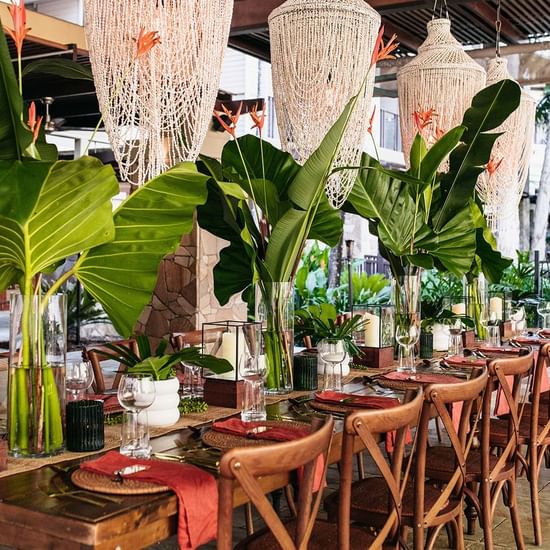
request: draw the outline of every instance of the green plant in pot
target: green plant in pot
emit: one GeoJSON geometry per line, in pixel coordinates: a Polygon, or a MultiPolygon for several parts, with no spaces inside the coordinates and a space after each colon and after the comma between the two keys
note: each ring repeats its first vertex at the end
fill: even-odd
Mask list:
{"type": "MultiPolygon", "coordinates": [[[[295,325],[297,337],[308,340],[315,347],[320,340],[327,338],[343,339],[347,355],[342,365],[342,373],[345,377],[349,373],[350,358],[362,353],[355,343],[354,338],[355,333],[364,330],[368,320],[364,320],[361,315],[355,315],[346,319],[339,315],[335,307],[331,304],[312,305],[295,312],[295,325]]],[[[318,362],[318,370],[319,374],[324,374],[324,363],[319,357],[318,362]]]]}
{"type": "MultiPolygon", "coordinates": [[[[346,211],[359,215],[368,220],[371,232],[378,237],[380,253],[389,261],[392,273],[397,282],[404,277],[417,277],[419,270],[436,268],[441,271],[447,271],[460,278],[471,269],[475,261],[490,281],[497,281],[510,262],[497,251],[494,238],[487,226],[476,190],[477,179],[489,162],[493,145],[499,133],[491,133],[519,106],[520,90],[517,84],[508,79],[481,90],[473,99],[471,107],[466,111],[461,125],[448,131],[429,148],[420,130],[413,142],[409,156],[409,170],[396,172],[385,168],[375,159],[364,153],[358,179],[344,207],[346,211]],[[449,163],[446,172],[439,171],[443,162],[449,163]]],[[[415,287],[395,294],[404,298],[395,302],[398,323],[400,313],[413,309],[419,297],[419,280],[415,287]]]]}
{"type": "Polygon", "coordinates": [[[130,346],[119,344],[104,344],[110,352],[102,350],[102,354],[126,366],[128,374],[143,375],[150,375],[155,385],[156,394],[154,402],[147,410],[150,426],[169,426],[178,421],[180,414],[179,407],[180,403],[179,392],[180,382],[176,375],[177,368],[183,363],[210,370],[216,374],[222,374],[232,370],[231,364],[226,360],[202,353],[198,347],[190,347],[171,353],[167,353],[168,341],[162,339],[153,352],[149,338],[143,335],[139,335],[135,338],[138,350],[137,355],[130,346]]]}
{"type": "Polygon", "coordinates": [[[111,200],[120,190],[112,168],[89,156],[72,161],[58,161],[56,148],[47,144],[36,117],[29,116],[29,125],[25,121],[23,102],[3,32],[0,42],[0,291],[17,284],[22,294],[13,310],[11,338],[8,401],[8,438],[10,454],[27,457],[49,455],[63,449],[63,369],[65,357],[65,317],[62,302],[54,298],[69,278],[75,276],[94,299],[99,302],[121,335],[129,336],[144,307],[150,300],[156,281],[159,264],[163,257],[177,248],[183,234],[191,232],[196,205],[206,202],[208,177],[199,173],[193,163],[183,163],[147,183],[133,194],[113,212],[111,200]],[[51,274],[66,258],[79,254],[78,260],[55,280],[45,294],[41,293],[41,274],[51,274]]]}

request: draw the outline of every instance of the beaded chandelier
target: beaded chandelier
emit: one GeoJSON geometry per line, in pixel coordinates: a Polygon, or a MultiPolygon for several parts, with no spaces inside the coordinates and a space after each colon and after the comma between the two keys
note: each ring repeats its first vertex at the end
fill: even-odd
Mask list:
{"type": "Polygon", "coordinates": [[[163,172],[180,161],[196,159],[208,128],[218,90],[224,51],[227,44],[234,0],[126,0],[114,3],[110,0],[86,0],[86,33],[98,99],[105,125],[123,180],[139,185],[163,172]],[[135,39],[142,30],[159,32],[161,43],[139,59],[135,61],[135,39]]]}
{"type": "MultiPolygon", "coordinates": [[[[326,133],[337,119],[351,97],[357,94],[368,70],[380,23],[380,16],[363,0],[288,0],[272,12],[269,19],[274,94],[280,136],[283,147],[301,164],[317,149],[326,133]]],[[[369,109],[374,87],[374,71],[371,71],[370,79],[355,108],[335,162],[335,166],[358,166],[361,156],[370,114],[369,109]]],[[[353,187],[357,171],[348,170],[331,177],[327,185],[327,195],[333,206],[340,207],[353,187]]]]}

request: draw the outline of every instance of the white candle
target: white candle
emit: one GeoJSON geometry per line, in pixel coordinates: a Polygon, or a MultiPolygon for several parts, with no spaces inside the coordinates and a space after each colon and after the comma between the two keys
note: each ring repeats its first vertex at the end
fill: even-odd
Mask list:
{"type": "Polygon", "coordinates": [[[456,315],[465,315],[466,313],[466,307],[465,303],[457,303],[452,306],[452,313],[456,315]]]}
{"type": "Polygon", "coordinates": [[[365,326],[364,345],[367,347],[380,348],[380,320],[378,316],[366,312],[363,317],[364,321],[369,321],[365,326]]]}
{"type": "Polygon", "coordinates": [[[226,332],[222,333],[222,341],[220,347],[216,353],[216,357],[225,359],[232,365],[235,370],[217,376],[217,377],[230,380],[241,379],[239,371],[239,364],[241,360],[246,354],[246,342],[244,336],[240,330],[238,343],[239,355],[237,358],[237,338],[235,333],[231,331],[226,332]],[[238,363],[235,364],[236,359],[238,363]]]}
{"type": "Polygon", "coordinates": [[[447,351],[449,344],[449,336],[450,334],[448,325],[440,324],[434,324],[433,329],[433,347],[434,351],[447,351]]]}
{"type": "Polygon", "coordinates": [[[490,299],[490,314],[495,314],[497,320],[503,320],[503,298],[495,296],[490,299]]]}

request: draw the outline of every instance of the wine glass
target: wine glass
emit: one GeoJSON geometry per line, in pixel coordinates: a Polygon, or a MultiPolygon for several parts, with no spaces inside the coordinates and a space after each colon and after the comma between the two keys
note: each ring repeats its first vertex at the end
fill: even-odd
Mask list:
{"type": "Polygon", "coordinates": [[[449,330],[449,339],[448,356],[463,356],[464,351],[462,334],[463,328],[462,321],[458,318],[454,323],[450,325],[449,330]]]}
{"type": "Polygon", "coordinates": [[[148,375],[124,374],[121,379],[118,389],[118,399],[121,405],[126,409],[123,419],[120,453],[136,458],[149,458],[150,454],[148,421],[145,409],[152,405],[156,392],[152,377],[148,375]]]}
{"type": "Polygon", "coordinates": [[[550,301],[542,300],[537,303],[537,310],[538,314],[542,317],[542,329],[550,329],[550,301]]]}
{"type": "Polygon", "coordinates": [[[510,311],[510,316],[512,336],[516,336],[521,335],[524,327],[525,315],[525,310],[523,306],[513,306],[510,311]]]}
{"type": "Polygon", "coordinates": [[[248,422],[258,422],[265,421],[267,417],[264,387],[264,378],[267,372],[266,367],[265,356],[258,353],[250,353],[248,349],[241,356],[239,360],[239,373],[242,380],[244,381],[241,420],[248,422]]]}
{"type": "Polygon", "coordinates": [[[71,362],[67,363],[65,373],[65,380],[66,388],[69,393],[68,401],[75,401],[83,398],[84,392],[92,385],[94,378],[93,368],[90,362],[86,361],[80,362],[71,362]]]}
{"type": "Polygon", "coordinates": [[[343,387],[342,378],[342,363],[346,356],[346,351],[344,339],[332,338],[324,338],[317,344],[319,356],[324,362],[324,390],[329,390],[342,391],[343,387]]]}
{"type": "Polygon", "coordinates": [[[399,360],[399,366],[398,371],[407,372],[416,372],[414,353],[414,347],[419,340],[420,332],[418,324],[418,319],[416,315],[399,315],[397,321],[395,337],[400,347],[399,360]]]}

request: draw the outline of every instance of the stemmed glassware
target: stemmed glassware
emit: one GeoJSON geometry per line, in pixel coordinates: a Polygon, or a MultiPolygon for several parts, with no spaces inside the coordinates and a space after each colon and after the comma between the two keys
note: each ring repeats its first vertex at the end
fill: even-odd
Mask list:
{"type": "Polygon", "coordinates": [[[546,329],[550,329],[550,301],[540,300],[537,305],[537,310],[538,314],[542,317],[542,327],[540,328],[546,329]]]}
{"type": "Polygon", "coordinates": [[[449,339],[448,356],[462,356],[464,352],[462,333],[463,329],[462,322],[459,318],[454,323],[450,325],[449,330],[450,335],[449,339]]]}
{"type": "Polygon", "coordinates": [[[240,376],[244,381],[244,387],[243,404],[241,414],[241,420],[248,422],[252,422],[265,421],[267,417],[264,387],[264,380],[266,373],[266,367],[265,356],[259,356],[259,353],[251,353],[249,349],[241,355],[239,362],[239,372],[240,376]]]}
{"type": "Polygon", "coordinates": [[[400,347],[398,371],[416,373],[414,348],[419,339],[420,333],[420,329],[418,323],[418,317],[415,313],[408,315],[398,315],[397,317],[395,338],[400,347]]]}
{"type": "Polygon", "coordinates": [[[135,458],[149,458],[151,450],[149,443],[149,431],[147,414],[145,410],[154,402],[156,392],[153,380],[150,375],[143,375],[125,374],[121,378],[118,390],[118,399],[121,405],[126,409],[123,420],[120,453],[135,458]]]}
{"type": "Polygon", "coordinates": [[[68,393],[68,401],[74,401],[82,399],[86,390],[92,385],[94,378],[93,369],[91,363],[87,361],[81,362],[71,362],[67,363],[65,371],[65,386],[68,393]]]}
{"type": "Polygon", "coordinates": [[[318,352],[320,357],[324,362],[324,381],[323,390],[329,390],[342,391],[343,387],[342,374],[342,363],[346,356],[345,340],[336,338],[326,338],[317,343],[318,352]]]}
{"type": "Polygon", "coordinates": [[[525,326],[525,310],[523,306],[516,306],[511,308],[510,312],[510,316],[512,336],[516,336],[521,335],[525,326]]]}

